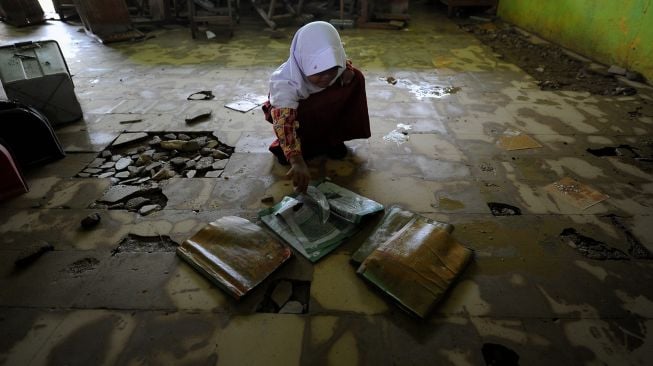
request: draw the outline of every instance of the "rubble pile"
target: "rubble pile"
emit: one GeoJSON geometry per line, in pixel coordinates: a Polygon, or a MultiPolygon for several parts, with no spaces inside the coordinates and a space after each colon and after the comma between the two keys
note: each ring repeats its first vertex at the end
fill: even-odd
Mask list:
{"type": "Polygon", "coordinates": [[[222,143],[210,133],[204,132],[189,132],[187,133],[133,133],[120,135],[135,135],[115,142],[106,149],[83,170],[76,176],[83,177],[111,178],[113,184],[132,185],[140,185],[151,181],[156,182],[175,177],[211,177],[216,178],[220,176],[235,148],[222,143]]]}

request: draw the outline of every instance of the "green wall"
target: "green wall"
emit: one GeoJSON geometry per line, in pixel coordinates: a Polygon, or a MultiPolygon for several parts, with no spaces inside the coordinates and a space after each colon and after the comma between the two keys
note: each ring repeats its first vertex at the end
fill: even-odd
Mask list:
{"type": "Polygon", "coordinates": [[[506,21],[595,60],[608,65],[615,64],[642,73],[649,81],[653,80],[653,0],[499,0],[498,15],[506,21]]]}

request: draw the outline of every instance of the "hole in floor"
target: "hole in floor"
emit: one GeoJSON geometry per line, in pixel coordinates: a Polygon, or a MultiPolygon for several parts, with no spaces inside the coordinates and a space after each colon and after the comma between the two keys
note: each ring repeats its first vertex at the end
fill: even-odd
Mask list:
{"type": "Polygon", "coordinates": [[[614,147],[605,147],[593,149],[591,148],[587,148],[586,151],[593,155],[598,157],[613,156],[623,156],[628,155],[634,158],[640,157],[639,155],[632,146],[628,145],[622,145],[624,144],[614,147]],[[630,154],[625,153],[629,152],[630,154]]]}
{"type": "Polygon", "coordinates": [[[567,241],[567,244],[574,248],[587,258],[601,260],[620,260],[629,259],[627,254],[620,250],[609,246],[604,243],[579,233],[573,228],[565,228],[560,234],[561,238],[567,241]]]}
{"type": "Polygon", "coordinates": [[[115,256],[116,254],[125,252],[132,253],[142,253],[165,252],[174,252],[179,245],[170,238],[170,237],[162,235],[158,236],[142,236],[134,234],[127,234],[129,235],[120,241],[119,246],[112,250],[112,255],[115,256]]]}
{"type": "Polygon", "coordinates": [[[492,215],[497,216],[506,216],[521,215],[521,209],[517,207],[510,205],[502,203],[494,202],[488,202],[487,204],[491,211],[492,215]]]}
{"type": "Polygon", "coordinates": [[[113,184],[122,184],[139,185],[151,181],[159,181],[174,177],[219,177],[235,149],[221,142],[212,132],[130,132],[122,134],[77,175],[77,177],[111,178],[113,184]]]}
{"type": "Polygon", "coordinates": [[[166,205],[168,200],[166,196],[162,193],[162,189],[157,185],[146,184],[142,186],[118,185],[112,186],[102,197],[89,207],[93,209],[125,210],[139,213],[144,216],[163,209],[166,205]]]}
{"type": "Polygon", "coordinates": [[[487,366],[519,366],[519,355],[514,351],[507,347],[500,344],[488,343],[484,343],[482,347],[482,352],[484,361],[487,366]]]}
{"type": "Polygon", "coordinates": [[[300,314],[308,313],[310,293],[310,282],[306,281],[286,279],[279,279],[270,283],[267,289],[263,299],[256,308],[256,312],[263,313],[277,313],[300,314]]]}

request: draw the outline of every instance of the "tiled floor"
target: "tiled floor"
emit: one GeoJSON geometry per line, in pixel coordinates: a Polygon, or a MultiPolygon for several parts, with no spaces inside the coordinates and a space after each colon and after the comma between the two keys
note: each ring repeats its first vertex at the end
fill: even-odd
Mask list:
{"type": "Polygon", "coordinates": [[[31,192],[0,204],[0,363],[8,365],[125,365],[130,364],[219,365],[485,365],[483,350],[496,343],[518,353],[520,365],[645,365],[653,356],[653,263],[650,259],[596,260],[583,255],[559,236],[566,227],[627,253],[635,240],[653,251],[653,169],[651,162],[653,119],[653,90],[644,88],[632,97],[608,97],[579,92],[539,91],[534,79],[501,59],[445,17],[441,6],[421,5],[404,31],[349,29],[341,32],[348,55],[366,76],[372,138],[347,143],[351,153],[345,161],[314,160],[309,164],[315,178],[327,176],[337,183],[386,205],[394,204],[455,225],[454,237],[476,252],[473,261],[433,314],[426,320],[413,319],[357,277],[349,259],[360,240],[349,241],[314,266],[298,255],[239,303],[231,299],[170,252],[111,254],[126,235],[167,236],[179,243],[219,216],[235,215],[254,220],[265,196],[279,198],[291,192],[285,171],[265,149],[274,135],[258,109],[244,114],[224,108],[224,104],[248,95],[265,95],[267,75],[286,58],[294,27],[284,28],[285,38],[272,38],[256,20],[244,21],[229,42],[193,41],[187,28],[175,26],[155,30],[147,41],[101,45],[71,25],[50,21],[46,25],[17,29],[0,23],[1,43],[50,39],[58,40],[69,66],[84,113],[84,120],[55,129],[68,157],[25,173],[31,192]],[[174,178],[161,183],[169,205],[148,217],[124,210],[96,210],[88,207],[112,185],[109,179],[74,177],[123,131],[211,131],[236,149],[220,178],[174,178]],[[311,281],[308,315],[259,313],[255,311],[271,281],[280,278],[311,281]],[[611,197],[584,210],[546,192],[545,187],[567,175],[611,197]],[[544,146],[537,149],[506,151],[497,143],[506,130],[522,130],[544,146]],[[27,248],[46,241],[56,248],[22,271],[15,270],[14,262],[27,248]],[[624,145],[636,147],[644,160],[628,156],[596,157],[585,149],[624,145]],[[522,216],[493,216],[486,202],[506,203],[521,208],[522,216]],[[187,126],[183,116],[200,106],[213,109],[212,119],[187,126]],[[410,126],[407,142],[399,143],[383,139],[401,124],[410,126]],[[97,211],[103,219],[95,230],[81,231],[80,220],[97,211]],[[188,94],[211,89],[217,98],[210,101],[186,101],[188,94]],[[93,265],[80,273],[69,270],[74,262],[94,257],[93,265]],[[446,87],[460,88],[454,93],[437,95],[446,87]],[[399,80],[394,86],[386,81],[389,75],[399,80]],[[137,118],[142,122],[120,124],[137,118]]]}

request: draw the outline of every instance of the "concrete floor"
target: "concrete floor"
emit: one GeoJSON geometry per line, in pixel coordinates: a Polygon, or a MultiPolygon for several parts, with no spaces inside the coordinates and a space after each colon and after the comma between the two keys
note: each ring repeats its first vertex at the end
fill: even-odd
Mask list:
{"type": "Polygon", "coordinates": [[[517,353],[520,365],[651,365],[653,337],[647,333],[653,325],[653,263],[648,259],[598,260],[586,257],[559,236],[566,227],[625,252],[636,241],[653,251],[653,170],[649,162],[628,156],[596,157],[585,150],[624,144],[650,151],[653,126],[653,91],[643,88],[633,97],[603,97],[580,92],[541,92],[533,79],[514,65],[502,62],[495,54],[447,19],[439,7],[427,6],[413,12],[409,28],[402,31],[346,29],[341,34],[349,57],[366,75],[372,138],[347,143],[351,153],[345,161],[313,160],[310,165],[315,178],[327,176],[339,184],[388,206],[394,204],[455,225],[454,237],[476,252],[474,260],[428,320],[415,320],[363,282],[349,262],[358,240],[349,241],[314,266],[298,255],[239,303],[231,299],[171,252],[111,254],[126,235],[167,235],[179,244],[209,222],[229,214],[255,220],[265,195],[278,199],[291,192],[285,171],[265,149],[274,136],[258,109],[244,114],[223,108],[224,104],[249,95],[266,95],[268,74],[286,58],[294,27],[284,29],[285,38],[273,40],[258,21],[243,22],[229,42],[193,41],[187,28],[156,29],[147,41],[102,45],[78,30],[79,26],[50,21],[46,25],[17,29],[0,23],[1,43],[50,39],[58,40],[70,68],[85,119],[55,129],[68,157],[25,173],[31,192],[0,204],[0,363],[7,365],[217,364],[224,365],[484,365],[483,345],[499,344],[517,353]],[[123,131],[211,131],[236,149],[220,178],[172,178],[161,184],[169,202],[163,210],[147,216],[123,210],[101,210],[88,208],[112,184],[109,179],[74,177],[123,131]],[[303,315],[256,313],[255,309],[273,279],[311,280],[309,312],[303,315]],[[567,175],[610,196],[607,200],[582,210],[544,188],[567,175]],[[499,138],[509,129],[524,131],[542,144],[542,148],[507,152],[498,145],[499,138]],[[14,270],[14,261],[29,247],[44,241],[56,247],[23,271],[14,270]],[[199,105],[213,109],[211,120],[187,126],[182,116],[199,105]],[[492,216],[486,202],[501,202],[521,208],[522,216],[492,216]],[[383,139],[400,124],[410,125],[409,139],[402,144],[383,139]],[[95,230],[80,231],[80,220],[97,211],[103,219],[95,230]],[[211,89],[217,98],[211,101],[186,101],[188,94],[211,89]],[[92,258],[94,264],[81,273],[68,270],[77,260],[92,258]],[[438,95],[439,87],[458,87],[457,93],[438,95]],[[386,81],[388,75],[400,80],[395,86],[386,81]],[[129,119],[143,119],[139,123],[119,124],[129,119]],[[639,106],[640,115],[629,116],[639,106]]]}

